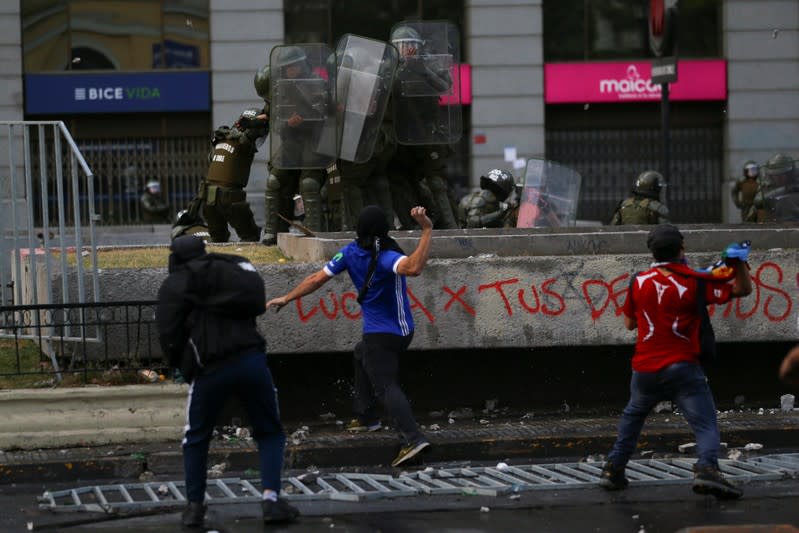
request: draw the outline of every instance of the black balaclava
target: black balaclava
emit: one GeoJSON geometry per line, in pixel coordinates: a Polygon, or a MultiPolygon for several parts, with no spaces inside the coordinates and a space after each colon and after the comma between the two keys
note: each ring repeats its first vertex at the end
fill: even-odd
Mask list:
{"type": "Polygon", "coordinates": [[[380,251],[391,250],[404,254],[404,252],[395,240],[388,236],[389,225],[385,213],[380,207],[372,205],[364,208],[360,213],[356,227],[356,242],[361,249],[371,250],[372,256],[364,283],[359,292],[357,300],[359,304],[363,301],[371,283],[377,264],[377,258],[380,251]]]}

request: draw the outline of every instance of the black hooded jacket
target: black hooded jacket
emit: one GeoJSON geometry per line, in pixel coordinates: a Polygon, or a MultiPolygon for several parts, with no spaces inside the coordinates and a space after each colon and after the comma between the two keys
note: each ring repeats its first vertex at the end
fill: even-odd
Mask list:
{"type": "Polygon", "coordinates": [[[180,369],[186,379],[190,381],[203,371],[212,371],[216,365],[231,357],[250,350],[265,350],[265,340],[257,330],[256,317],[265,312],[265,289],[263,279],[246,258],[227,254],[205,253],[203,245],[198,251],[196,241],[203,242],[195,237],[188,236],[175,239],[170,257],[169,274],[160,287],[156,315],[160,344],[171,365],[180,369]]]}

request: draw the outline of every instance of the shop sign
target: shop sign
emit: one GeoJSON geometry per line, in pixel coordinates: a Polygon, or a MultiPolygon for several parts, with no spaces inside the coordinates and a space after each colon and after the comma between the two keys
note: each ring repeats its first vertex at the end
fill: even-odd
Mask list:
{"type": "MultiPolygon", "coordinates": [[[[629,62],[577,63],[549,63],[544,66],[545,84],[545,102],[549,104],[570,103],[589,103],[647,101],[659,101],[661,97],[661,88],[658,82],[653,82],[651,74],[652,63],[647,61],[633,61],[629,62]]],[[[673,101],[704,101],[727,100],[726,60],[678,60],[677,65],[680,75],[680,80],[670,85],[669,99],[673,101]]]]}
{"type": "Polygon", "coordinates": [[[81,73],[31,74],[25,75],[25,114],[59,114],[208,111],[210,107],[210,78],[208,72],[182,72],[118,73],[81,73]]]}

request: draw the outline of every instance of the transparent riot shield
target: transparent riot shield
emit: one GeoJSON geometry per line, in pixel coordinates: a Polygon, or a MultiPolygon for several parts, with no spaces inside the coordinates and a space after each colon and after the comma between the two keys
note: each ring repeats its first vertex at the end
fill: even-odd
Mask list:
{"type": "Polygon", "coordinates": [[[385,112],[398,60],[397,49],[387,43],[355,35],[347,34],[339,40],[336,51],[337,64],[336,91],[337,107],[339,114],[339,159],[359,163],[367,162],[372,155],[385,112]]]}
{"type": "Polygon", "coordinates": [[[460,39],[457,27],[449,21],[418,21],[414,22],[403,22],[394,26],[391,33],[391,42],[399,50],[399,63],[391,95],[394,128],[399,143],[410,145],[452,144],[460,139],[462,131],[460,88],[459,47],[460,39]]]}
{"type": "Polygon", "coordinates": [[[325,168],[335,160],[337,152],[337,135],[335,105],[335,56],[326,44],[299,44],[273,47],[270,56],[271,90],[270,139],[270,159],[275,167],[282,169],[325,168]]]}
{"type": "Polygon", "coordinates": [[[552,161],[540,159],[529,159],[526,164],[524,185],[521,195],[517,224],[517,228],[550,227],[570,226],[575,225],[578,200],[581,183],[581,175],[573,169],[552,161]]]}

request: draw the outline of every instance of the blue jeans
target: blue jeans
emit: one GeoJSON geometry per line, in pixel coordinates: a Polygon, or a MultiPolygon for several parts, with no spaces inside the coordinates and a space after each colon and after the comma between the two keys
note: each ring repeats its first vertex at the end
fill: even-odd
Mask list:
{"type": "Polygon", "coordinates": [[[280,493],[285,436],[279,415],[277,395],[267,363],[266,355],[260,351],[254,351],[220,362],[214,370],[201,374],[193,380],[189,389],[186,426],[182,443],[187,499],[191,502],[203,502],[206,488],[208,450],[215,422],[228,397],[235,394],[242,400],[253,429],[252,435],[257,444],[262,487],[280,493]]]}
{"type": "Polygon", "coordinates": [[[669,400],[676,404],[691,427],[696,439],[698,459],[697,465],[717,468],[720,443],[715,404],[703,370],[699,364],[684,362],[679,362],[654,373],[645,373],[633,371],[630,387],[630,399],[624,410],[619,425],[617,439],[607,459],[618,467],[626,465],[634,451],[639,436],[647,415],[659,401],[669,400]]]}

